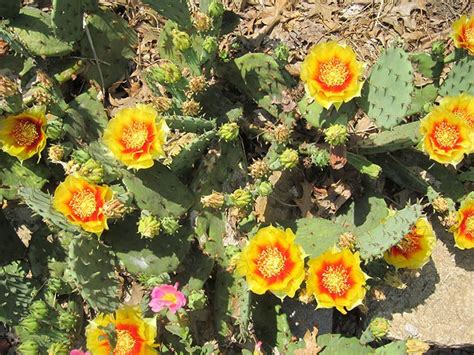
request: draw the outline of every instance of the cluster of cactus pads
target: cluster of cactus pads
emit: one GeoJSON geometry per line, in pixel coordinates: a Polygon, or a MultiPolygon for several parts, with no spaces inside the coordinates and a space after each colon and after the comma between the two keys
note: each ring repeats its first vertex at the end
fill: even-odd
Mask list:
{"type": "MultiPolygon", "coordinates": [[[[279,353],[294,353],[317,344],[323,354],[405,354],[411,341],[385,341],[389,326],[383,319],[373,320],[359,337],[310,333],[301,339],[294,337],[281,301],[269,293],[260,296],[250,291],[245,279],[233,272],[241,250],[261,227],[270,224],[292,229],[307,258],[315,258],[335,247],[359,252],[363,269],[370,277],[366,289],[381,284],[394,268],[383,261],[383,254],[401,242],[419,219],[436,212],[447,229],[456,225],[456,204],[465,200],[474,180],[468,157],[456,170],[434,162],[419,151],[420,120],[436,103],[437,97],[474,94],[474,57],[460,50],[448,56],[442,42],[436,42],[430,53],[408,53],[399,45],[382,50],[377,62],[368,69],[360,96],[336,109],[323,107],[285,70],[289,52],[283,43],[268,53],[234,53],[219,44],[239,18],[216,0],[201,0],[198,8],[184,0],[146,0],[131,2],[151,18],[165,19],[154,47],[160,59],[157,63],[144,65],[137,58],[139,35],[127,20],[127,13],[122,6],[99,4],[97,0],[53,0],[49,9],[22,5],[21,0],[0,1],[0,121],[39,105],[47,110],[46,147],[37,162],[36,157],[23,161],[0,150],[0,241],[0,339],[9,345],[0,350],[23,354],[69,354],[70,349],[85,348],[85,328],[98,313],[112,314],[123,304],[139,304],[146,314],[153,286],[178,283],[187,300],[185,314],[157,318],[159,351],[181,353],[260,353],[278,349],[279,353]],[[148,103],[160,113],[170,130],[164,156],[147,169],[127,169],[109,150],[102,138],[112,114],[108,95],[110,87],[127,89],[127,77],[136,69],[148,103]],[[53,190],[69,175],[80,176],[90,182],[111,187],[114,198],[105,207],[109,226],[99,237],[73,224],[53,206],[53,190]],[[374,133],[361,135],[352,128],[362,113],[372,120],[374,133]],[[18,238],[21,216],[26,213],[30,236],[18,238]],[[408,199],[397,204],[386,195],[404,189],[408,199]],[[318,200],[316,190],[324,185],[336,196],[318,200]],[[414,84],[415,70],[432,82],[420,88],[414,84]],[[449,66],[449,73],[442,78],[441,72],[449,66]]],[[[300,290],[295,298],[318,306],[300,290]]]]}

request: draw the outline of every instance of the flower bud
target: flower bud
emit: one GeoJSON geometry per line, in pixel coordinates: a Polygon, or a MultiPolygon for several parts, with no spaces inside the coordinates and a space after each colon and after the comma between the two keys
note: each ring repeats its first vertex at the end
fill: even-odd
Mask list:
{"type": "Polygon", "coordinates": [[[210,4],[209,3],[208,12],[209,16],[214,18],[222,16],[224,12],[224,7],[220,0],[212,0],[210,4]]]}
{"type": "Polygon", "coordinates": [[[191,46],[191,39],[189,35],[185,32],[176,29],[172,30],[172,41],[177,50],[182,52],[190,48],[191,46]]]}
{"type": "Polygon", "coordinates": [[[196,94],[201,92],[206,88],[207,84],[207,82],[205,76],[201,75],[201,76],[192,77],[189,81],[189,85],[188,86],[191,93],[196,94]]]}
{"type": "Polygon", "coordinates": [[[71,154],[71,159],[80,164],[83,164],[87,162],[91,157],[85,150],[79,149],[78,150],[74,150],[71,154]]]}
{"type": "Polygon", "coordinates": [[[69,311],[65,310],[61,310],[60,312],[59,310],[58,324],[60,329],[65,331],[69,331],[75,328],[78,317],[78,315],[69,311]]]}
{"type": "Polygon", "coordinates": [[[88,161],[81,166],[78,172],[84,178],[91,183],[97,183],[95,184],[102,182],[103,177],[104,175],[104,171],[103,167],[100,163],[93,159],[89,159],[88,161]]]}
{"type": "Polygon", "coordinates": [[[445,213],[449,208],[449,204],[447,200],[445,198],[441,197],[436,197],[432,202],[433,209],[438,213],[445,213]]]}
{"type": "Polygon", "coordinates": [[[57,140],[61,138],[63,135],[63,121],[59,119],[55,119],[53,120],[48,122],[46,126],[46,135],[49,139],[53,140],[57,140]]]}
{"type": "Polygon", "coordinates": [[[64,149],[61,145],[55,144],[56,145],[51,145],[48,150],[48,158],[51,162],[56,163],[62,161],[62,160],[64,157],[64,149]]]}
{"type": "Polygon", "coordinates": [[[333,146],[344,144],[345,144],[348,138],[348,134],[346,126],[345,126],[341,124],[336,124],[332,125],[324,131],[325,135],[325,141],[329,144],[333,146]]]}
{"type": "Polygon", "coordinates": [[[252,202],[252,196],[250,192],[246,190],[242,189],[236,189],[229,197],[230,203],[234,206],[241,208],[245,208],[246,207],[252,202]]]}
{"type": "Polygon", "coordinates": [[[147,238],[151,239],[159,235],[161,224],[159,220],[154,216],[152,215],[142,215],[139,220],[137,224],[138,226],[138,232],[143,238],[147,238]]]}
{"type": "Polygon", "coordinates": [[[297,151],[293,149],[289,148],[287,148],[280,154],[279,159],[280,162],[284,170],[285,169],[291,169],[297,166],[297,165],[299,161],[299,156],[297,151]]]}
{"type": "Polygon", "coordinates": [[[216,38],[211,36],[209,36],[204,39],[203,44],[202,43],[203,48],[206,52],[211,54],[216,52],[218,48],[218,43],[216,38]]]}
{"type": "Polygon", "coordinates": [[[450,211],[447,216],[446,215],[442,221],[443,226],[447,229],[449,229],[457,225],[458,221],[458,216],[457,212],[453,211],[450,211]]]}
{"type": "Polygon", "coordinates": [[[270,195],[273,191],[273,186],[270,182],[266,181],[264,181],[257,185],[257,194],[260,196],[265,197],[270,195]]]}
{"type": "Polygon", "coordinates": [[[30,307],[29,309],[32,317],[33,317],[38,320],[42,320],[48,315],[49,311],[48,307],[45,302],[41,300],[36,300],[38,301],[33,302],[30,307]]]}
{"type": "Polygon", "coordinates": [[[164,113],[170,110],[172,106],[172,100],[169,98],[165,96],[160,96],[162,97],[156,97],[153,102],[154,106],[157,110],[160,113],[164,113]]]}
{"type": "Polygon", "coordinates": [[[54,293],[56,293],[61,289],[62,285],[62,281],[58,278],[53,277],[48,279],[47,292],[54,293]]]}
{"type": "Polygon", "coordinates": [[[222,193],[218,192],[213,192],[212,194],[204,196],[202,196],[200,200],[203,207],[208,208],[212,208],[217,209],[223,206],[224,202],[224,196],[222,193]]]}
{"type": "Polygon", "coordinates": [[[194,99],[190,99],[190,100],[185,101],[182,105],[181,109],[183,114],[187,116],[197,116],[201,110],[200,104],[196,101],[194,99]]]}
{"type": "Polygon", "coordinates": [[[238,137],[239,133],[239,127],[237,123],[235,122],[230,122],[232,123],[228,123],[224,124],[219,128],[218,135],[221,139],[227,142],[233,141],[234,140],[238,137]]]}
{"type": "Polygon", "coordinates": [[[63,343],[54,343],[48,348],[47,353],[49,355],[69,355],[69,348],[67,344],[63,343]]]}
{"type": "Polygon", "coordinates": [[[39,323],[38,319],[37,319],[31,315],[29,315],[20,322],[18,326],[24,331],[28,333],[32,334],[36,333],[40,326],[39,323]]]}
{"type": "Polygon", "coordinates": [[[369,329],[373,336],[377,339],[378,339],[382,338],[388,334],[390,328],[390,324],[388,320],[382,317],[376,317],[371,321],[369,325],[369,329]]]}
{"type": "Polygon", "coordinates": [[[13,80],[7,76],[5,75],[0,74],[0,97],[10,97],[15,95],[19,93],[19,89],[17,83],[13,80]]]}
{"type": "Polygon", "coordinates": [[[287,46],[283,43],[280,43],[274,50],[274,56],[276,60],[282,63],[286,63],[288,62],[289,54],[289,50],[287,46]]]}
{"type": "Polygon", "coordinates": [[[330,162],[330,154],[327,150],[323,149],[320,149],[316,147],[310,153],[310,157],[312,164],[313,164],[318,167],[321,168],[328,166],[330,162]]]}
{"type": "Polygon", "coordinates": [[[112,198],[112,200],[108,201],[104,206],[103,210],[104,214],[107,218],[114,219],[118,219],[123,218],[127,210],[127,209],[124,203],[120,200],[116,198],[112,198]]]}
{"type": "Polygon", "coordinates": [[[193,14],[193,19],[194,27],[200,32],[205,32],[210,30],[212,26],[212,24],[211,20],[208,15],[204,14],[203,12],[197,11],[197,12],[193,14]]]}
{"type": "Polygon", "coordinates": [[[20,354],[25,355],[38,355],[39,353],[39,347],[37,343],[35,341],[31,340],[26,340],[19,345],[17,349],[20,354]]]}
{"type": "Polygon", "coordinates": [[[204,290],[202,289],[198,289],[200,290],[192,290],[187,299],[189,309],[193,311],[196,310],[200,310],[204,308],[206,304],[207,300],[207,297],[204,290]]]}
{"type": "Polygon", "coordinates": [[[152,82],[157,80],[161,84],[173,84],[179,81],[182,77],[181,71],[175,64],[170,62],[166,62],[158,66],[151,66],[146,73],[147,80],[152,82]]]}
{"type": "Polygon", "coordinates": [[[180,229],[180,225],[178,220],[172,217],[164,217],[160,219],[161,225],[161,227],[164,233],[168,235],[172,235],[177,233],[180,229]]]}
{"type": "Polygon", "coordinates": [[[270,168],[267,163],[263,160],[255,160],[250,166],[250,170],[249,174],[255,179],[260,179],[265,177],[269,175],[270,173],[270,168]]]}
{"type": "Polygon", "coordinates": [[[280,124],[274,128],[273,133],[276,142],[280,144],[283,144],[288,142],[290,135],[290,130],[286,125],[282,124],[280,124]]]}

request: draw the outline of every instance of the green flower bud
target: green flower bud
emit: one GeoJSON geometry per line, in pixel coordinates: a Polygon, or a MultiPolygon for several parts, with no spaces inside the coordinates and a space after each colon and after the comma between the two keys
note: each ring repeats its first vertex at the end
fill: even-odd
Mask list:
{"type": "Polygon", "coordinates": [[[48,122],[46,126],[46,137],[52,140],[57,140],[61,138],[63,134],[63,121],[59,119],[55,119],[53,120],[48,122]]]}
{"type": "Polygon", "coordinates": [[[36,333],[39,328],[40,327],[39,322],[36,318],[31,315],[30,315],[25,318],[19,323],[19,327],[24,331],[31,334],[36,333]]]}
{"type": "Polygon", "coordinates": [[[328,166],[330,161],[330,154],[327,150],[323,149],[320,149],[316,147],[310,151],[310,156],[312,164],[313,164],[318,167],[322,168],[328,166]]]}
{"type": "Polygon", "coordinates": [[[62,330],[68,331],[74,329],[75,326],[78,318],[78,315],[69,311],[61,310],[59,313],[58,321],[59,327],[62,330]]]}
{"type": "Polygon", "coordinates": [[[80,164],[83,164],[87,162],[91,157],[85,150],[79,149],[78,150],[74,150],[71,155],[71,159],[80,164]]]}
{"type": "Polygon", "coordinates": [[[53,343],[48,349],[47,351],[48,355],[68,355],[69,353],[68,345],[64,343],[53,343]]]}
{"type": "Polygon", "coordinates": [[[171,283],[171,279],[169,274],[167,273],[163,273],[157,276],[152,276],[148,274],[143,273],[138,276],[138,281],[148,287],[153,287],[157,285],[164,284],[169,284],[171,283]]]}
{"type": "Polygon", "coordinates": [[[202,289],[198,289],[200,290],[192,290],[188,297],[187,302],[188,300],[188,306],[190,310],[200,310],[204,308],[206,304],[207,301],[207,297],[204,290],[202,289]]]}
{"type": "Polygon", "coordinates": [[[142,238],[153,238],[159,235],[161,225],[159,220],[154,216],[152,215],[148,215],[146,216],[142,215],[139,220],[137,224],[138,226],[138,231],[142,238]]]}
{"type": "Polygon", "coordinates": [[[31,340],[26,340],[19,345],[17,349],[21,355],[38,355],[39,353],[39,347],[37,343],[35,341],[31,340]]]}
{"type": "Polygon", "coordinates": [[[52,293],[56,293],[61,289],[62,285],[62,281],[58,278],[51,278],[48,280],[47,291],[47,292],[52,293]]]}
{"type": "Polygon", "coordinates": [[[102,182],[104,175],[104,171],[103,167],[100,163],[93,159],[89,159],[88,161],[81,166],[78,172],[84,178],[91,183],[98,183],[102,182]]]}
{"type": "Polygon", "coordinates": [[[206,52],[211,54],[216,52],[218,48],[218,43],[216,37],[213,37],[209,36],[204,39],[203,44],[202,43],[203,48],[206,52]]]}
{"type": "Polygon", "coordinates": [[[264,181],[257,185],[257,192],[259,196],[265,197],[270,195],[273,191],[273,186],[270,182],[266,181],[264,181]]]}
{"type": "Polygon", "coordinates": [[[161,65],[161,69],[163,70],[164,74],[164,82],[168,84],[173,84],[180,80],[182,76],[181,72],[177,65],[173,63],[165,63],[161,65]]]}
{"type": "Polygon", "coordinates": [[[274,56],[278,62],[286,63],[288,62],[289,54],[289,50],[287,46],[283,43],[281,43],[275,48],[274,52],[274,56]]]}
{"type": "Polygon", "coordinates": [[[208,11],[209,16],[214,18],[222,16],[224,12],[224,7],[220,0],[214,0],[209,4],[208,11]]]}
{"type": "Polygon", "coordinates": [[[299,156],[297,151],[293,149],[289,148],[287,148],[281,154],[280,153],[279,160],[281,164],[284,169],[291,169],[297,166],[299,161],[299,156]]]}
{"type": "Polygon", "coordinates": [[[241,208],[245,208],[247,206],[252,202],[252,195],[249,191],[242,189],[236,189],[229,197],[230,203],[234,206],[241,208]]]}
{"type": "Polygon", "coordinates": [[[191,39],[189,35],[185,32],[176,29],[172,30],[172,38],[173,44],[179,52],[180,51],[184,51],[190,48],[191,46],[191,39]]]}
{"type": "Polygon", "coordinates": [[[49,311],[48,307],[45,302],[41,300],[37,300],[31,304],[30,309],[31,316],[38,320],[42,320],[48,315],[49,311]]]}
{"type": "Polygon", "coordinates": [[[212,26],[212,22],[208,15],[205,14],[199,11],[197,11],[197,12],[193,14],[193,20],[194,26],[197,30],[201,32],[205,32],[210,30],[212,26]]]}
{"type": "Polygon", "coordinates": [[[227,123],[223,125],[219,128],[218,135],[221,139],[227,142],[233,141],[234,140],[238,137],[239,133],[239,127],[237,123],[235,122],[230,122],[232,123],[227,123]]]}
{"type": "Polygon", "coordinates": [[[441,56],[444,54],[445,50],[445,45],[444,41],[434,41],[432,45],[432,53],[436,56],[441,56]]]}
{"type": "Polygon", "coordinates": [[[325,130],[325,141],[331,145],[334,146],[338,145],[345,144],[348,138],[348,134],[346,126],[345,126],[341,124],[334,124],[325,130]]]}
{"type": "Polygon", "coordinates": [[[390,328],[390,324],[388,320],[384,318],[380,317],[376,317],[371,321],[369,325],[369,329],[373,336],[377,339],[379,339],[387,335],[390,328]]]}
{"type": "Polygon", "coordinates": [[[180,228],[180,225],[178,220],[172,217],[165,217],[161,218],[161,226],[164,233],[170,235],[176,234],[180,228]]]}

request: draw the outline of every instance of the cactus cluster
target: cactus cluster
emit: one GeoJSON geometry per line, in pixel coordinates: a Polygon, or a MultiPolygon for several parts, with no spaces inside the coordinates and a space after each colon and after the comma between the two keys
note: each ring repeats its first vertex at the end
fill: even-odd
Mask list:
{"type": "Polygon", "coordinates": [[[68,354],[73,349],[94,346],[93,325],[103,322],[101,338],[114,353],[124,353],[132,335],[114,323],[120,312],[132,312],[134,320],[159,329],[151,351],[207,354],[230,351],[259,354],[265,352],[293,353],[310,346],[323,353],[406,354],[408,341],[387,342],[389,322],[379,317],[371,321],[360,338],[310,332],[303,339],[294,336],[284,297],[319,307],[357,313],[368,288],[386,282],[385,275],[400,267],[388,257],[396,250],[408,251],[421,238],[431,238],[431,227],[426,219],[433,213],[456,236],[456,246],[471,247],[460,226],[472,204],[472,169],[468,155],[472,153],[473,55],[460,52],[446,57],[444,44],[434,44],[430,52],[411,55],[400,46],[384,49],[363,83],[363,66],[348,46],[333,42],[326,43],[335,53],[344,53],[325,62],[315,46],[302,65],[300,87],[286,65],[293,58],[291,49],[282,42],[268,53],[242,53],[244,42],[225,36],[237,17],[220,0],[201,0],[198,5],[185,0],[141,0],[122,6],[94,0],[55,0],[41,8],[24,5],[18,0],[0,2],[0,239],[6,247],[0,250],[0,321],[10,326],[17,341],[10,350],[21,354],[68,354]],[[445,145],[443,153],[455,132],[462,148],[458,161],[441,162],[436,148],[428,146],[435,138],[445,145]],[[449,105],[438,97],[459,95],[468,102],[464,110],[447,112],[449,105]],[[438,110],[445,110],[446,121],[436,127],[447,128],[441,134],[426,123],[438,110]],[[332,304],[319,294],[309,282],[322,277],[321,284],[334,295],[332,304]],[[30,235],[18,238],[18,219],[26,211],[30,235]],[[415,70],[434,81],[422,89],[413,84],[415,70]],[[341,305],[338,302],[356,284],[360,299],[341,305]],[[360,133],[358,122],[365,115],[376,125],[360,133]],[[343,269],[344,264],[327,266],[339,257],[351,261],[352,270],[343,269]],[[150,43],[158,61],[141,55],[150,43]],[[357,272],[357,282],[347,283],[348,272],[357,272]],[[417,229],[420,220],[430,226],[421,231],[417,229]],[[340,58],[355,58],[348,64],[340,58]]]}

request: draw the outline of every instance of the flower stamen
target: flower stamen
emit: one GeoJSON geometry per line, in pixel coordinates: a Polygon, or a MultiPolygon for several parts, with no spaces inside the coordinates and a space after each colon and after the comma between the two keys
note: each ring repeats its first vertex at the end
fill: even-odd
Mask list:
{"type": "Polygon", "coordinates": [[[18,146],[29,146],[35,143],[37,139],[38,139],[40,135],[38,131],[38,128],[36,124],[28,120],[23,119],[18,122],[11,133],[15,141],[18,146]]]}
{"type": "Polygon", "coordinates": [[[319,80],[325,84],[330,87],[335,87],[340,86],[345,83],[349,75],[349,71],[346,64],[342,62],[337,58],[333,58],[327,62],[320,65],[319,74],[319,80]]]}
{"type": "Polygon", "coordinates": [[[465,228],[466,234],[470,234],[470,235],[474,236],[474,212],[470,214],[469,214],[465,220],[465,228]]]}
{"type": "Polygon", "coordinates": [[[148,136],[148,128],[144,123],[140,122],[133,122],[130,126],[124,129],[122,135],[122,140],[124,144],[127,149],[139,149],[143,147],[147,140],[148,136]]]}
{"type": "Polygon", "coordinates": [[[474,44],[474,28],[471,27],[466,29],[465,32],[466,41],[470,44],[474,44]]]}
{"type": "Polygon", "coordinates": [[[336,266],[332,265],[326,268],[322,276],[322,283],[324,287],[330,293],[334,295],[341,296],[345,294],[350,287],[348,270],[341,265],[336,266]]]}
{"type": "Polygon", "coordinates": [[[76,215],[83,219],[91,216],[95,212],[97,208],[97,204],[94,193],[88,190],[83,190],[78,192],[74,193],[70,203],[69,204],[75,215],[76,215]]]}
{"type": "Polygon", "coordinates": [[[434,138],[438,146],[439,146],[443,149],[451,149],[455,147],[460,138],[459,128],[455,125],[450,124],[445,121],[435,126],[434,133],[434,138]]]}
{"type": "Polygon", "coordinates": [[[128,355],[132,354],[132,351],[135,345],[136,341],[130,333],[126,330],[117,330],[117,339],[116,346],[115,346],[113,354],[116,355],[128,355]]]}
{"type": "Polygon", "coordinates": [[[279,275],[283,268],[285,264],[286,259],[279,250],[275,247],[268,247],[261,252],[258,257],[257,261],[257,265],[258,269],[262,275],[266,278],[270,278],[279,275]]]}

